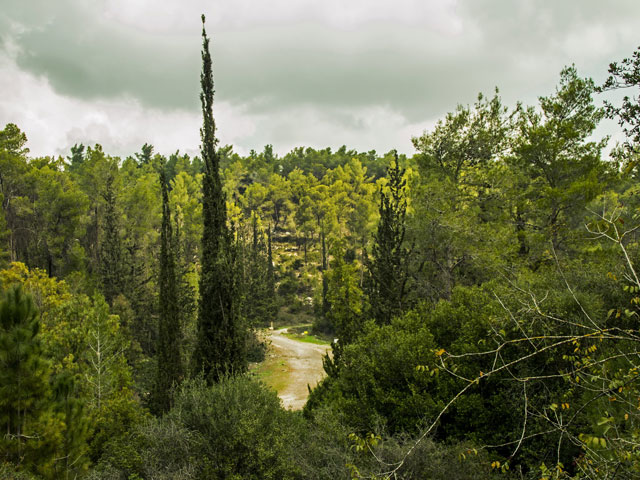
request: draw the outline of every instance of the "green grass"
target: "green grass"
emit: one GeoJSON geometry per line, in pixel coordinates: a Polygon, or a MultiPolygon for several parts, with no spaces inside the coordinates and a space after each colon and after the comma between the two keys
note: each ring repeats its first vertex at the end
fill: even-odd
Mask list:
{"type": "Polygon", "coordinates": [[[310,334],[285,333],[284,332],[284,336],[302,342],[315,344],[322,345],[329,345],[330,341],[320,338],[310,334]]]}
{"type": "Polygon", "coordinates": [[[284,335],[292,339],[303,342],[316,344],[321,345],[329,345],[333,339],[328,336],[316,335],[308,333],[311,330],[312,324],[301,324],[303,325],[298,325],[286,327],[288,331],[284,335]]]}
{"type": "Polygon", "coordinates": [[[289,383],[290,368],[284,360],[268,352],[264,361],[260,363],[254,364],[250,367],[250,372],[263,382],[269,387],[278,392],[282,391],[289,383]]]}

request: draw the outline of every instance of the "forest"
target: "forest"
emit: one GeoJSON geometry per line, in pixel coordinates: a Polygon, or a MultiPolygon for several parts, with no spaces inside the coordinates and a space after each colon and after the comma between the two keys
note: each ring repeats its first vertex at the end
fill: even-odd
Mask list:
{"type": "Polygon", "coordinates": [[[640,479],[640,194],[640,47],[625,59],[611,59],[605,84],[598,85],[569,65],[560,72],[557,87],[532,105],[504,105],[498,89],[448,113],[433,128],[413,136],[413,155],[299,147],[281,156],[269,145],[244,157],[217,142],[210,40],[203,27],[201,86],[202,123],[200,156],[158,154],[150,143],[125,158],[110,155],[99,145],[76,144],[66,157],[30,157],[26,132],[10,122],[0,132],[0,477],[10,479],[486,479],[640,479]],[[331,352],[324,359],[325,378],[311,390],[303,411],[285,410],[275,391],[259,379],[252,366],[264,360],[268,346],[260,332],[272,325],[286,325],[301,317],[312,319],[311,333],[331,340],[331,352]],[[626,140],[614,146],[594,133],[603,119],[613,119],[626,140]],[[603,101],[603,92],[624,91],[619,101],[603,101]]]}

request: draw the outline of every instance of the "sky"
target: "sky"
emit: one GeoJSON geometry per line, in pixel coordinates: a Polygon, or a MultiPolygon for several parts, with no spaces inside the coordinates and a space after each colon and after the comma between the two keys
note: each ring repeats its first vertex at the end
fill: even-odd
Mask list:
{"type": "MultiPolygon", "coordinates": [[[[32,156],[67,155],[74,143],[99,144],[111,155],[127,156],[139,151],[143,143],[151,143],[158,153],[199,153],[201,116],[199,100],[201,13],[206,15],[206,28],[211,40],[215,87],[214,112],[221,144],[232,144],[241,155],[270,143],[280,156],[298,146],[336,149],[343,145],[360,151],[396,149],[412,155],[411,137],[420,135],[459,104],[473,104],[479,92],[491,95],[497,86],[505,104],[513,106],[518,100],[534,106],[539,96],[553,94],[563,66],[575,64],[579,74],[603,83],[609,63],[630,56],[639,44],[640,0],[339,0],[0,0],[0,127],[15,122],[27,135],[32,156]]],[[[599,135],[617,131],[612,120],[600,127],[599,135]]]]}

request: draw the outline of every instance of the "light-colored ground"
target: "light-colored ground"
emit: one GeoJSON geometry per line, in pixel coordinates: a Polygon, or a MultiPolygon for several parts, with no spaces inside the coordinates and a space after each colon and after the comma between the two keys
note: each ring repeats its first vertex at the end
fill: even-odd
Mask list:
{"type": "Polygon", "coordinates": [[[308,396],[308,386],[314,387],[325,375],[322,363],[322,358],[330,347],[329,345],[321,345],[294,340],[283,335],[287,329],[283,329],[270,332],[268,338],[271,343],[272,355],[274,354],[286,364],[286,376],[277,392],[283,403],[285,408],[296,410],[301,409],[304,405],[308,396]]]}

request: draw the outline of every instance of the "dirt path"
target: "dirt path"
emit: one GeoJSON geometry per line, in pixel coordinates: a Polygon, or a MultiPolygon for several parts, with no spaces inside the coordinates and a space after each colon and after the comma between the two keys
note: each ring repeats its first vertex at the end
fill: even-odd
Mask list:
{"type": "Polygon", "coordinates": [[[287,363],[289,371],[287,385],[277,393],[283,402],[285,408],[297,410],[303,407],[308,396],[308,385],[314,387],[325,375],[322,363],[322,356],[330,349],[330,345],[320,345],[294,340],[283,335],[287,329],[272,331],[269,336],[272,348],[276,351],[277,355],[287,363]]]}

